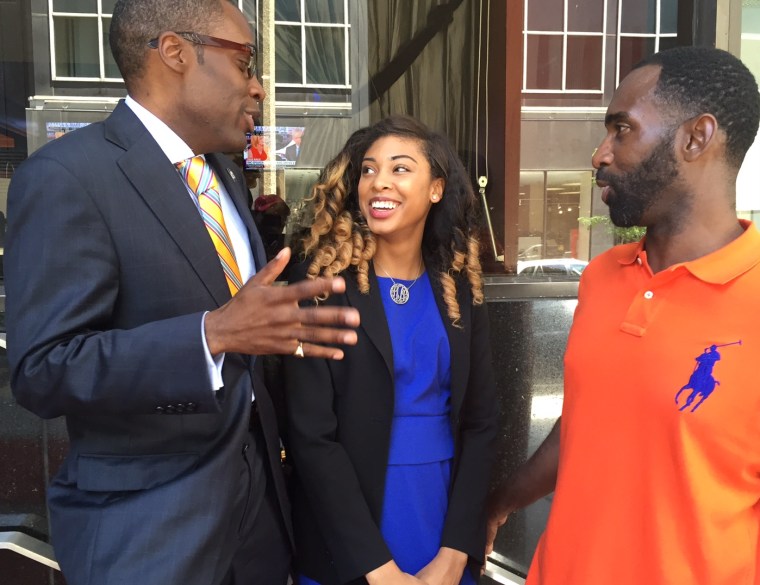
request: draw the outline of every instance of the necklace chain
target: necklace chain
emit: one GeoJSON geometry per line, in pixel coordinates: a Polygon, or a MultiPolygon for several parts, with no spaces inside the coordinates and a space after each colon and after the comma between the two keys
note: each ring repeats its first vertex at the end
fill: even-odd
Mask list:
{"type": "Polygon", "coordinates": [[[375,259],[374,264],[384,272],[387,277],[391,279],[392,283],[389,293],[391,299],[395,304],[402,305],[407,303],[410,297],[410,289],[415,284],[422,274],[423,262],[421,258],[418,277],[416,277],[408,287],[402,283],[398,283],[375,259]]]}

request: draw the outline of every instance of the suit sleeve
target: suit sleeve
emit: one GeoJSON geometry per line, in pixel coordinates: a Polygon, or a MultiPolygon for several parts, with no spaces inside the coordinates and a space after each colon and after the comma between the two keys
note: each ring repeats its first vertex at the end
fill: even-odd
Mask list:
{"type": "MultiPolygon", "coordinates": [[[[12,388],[19,403],[42,417],[94,414],[153,414],[157,406],[181,400],[195,403],[196,412],[215,412],[220,409],[208,384],[201,335],[201,313],[173,317],[127,329],[114,328],[120,290],[119,255],[108,226],[85,182],[56,160],[39,153],[20,166],[10,186],[8,204],[9,226],[5,255],[7,335],[12,388]]],[[[161,291],[159,282],[155,291],[145,290],[146,296],[161,291]]]]}
{"type": "MultiPolygon", "coordinates": [[[[336,398],[335,382],[327,360],[310,358],[300,359],[289,357],[285,359],[286,398],[288,415],[290,450],[295,470],[326,543],[341,582],[348,582],[358,578],[386,563],[392,558],[363,494],[351,460],[338,438],[338,419],[333,406],[336,398]]],[[[290,282],[303,279],[305,268],[298,266],[290,282]]],[[[330,297],[325,303],[334,303],[337,297],[330,297]]]]}
{"type": "Polygon", "coordinates": [[[493,371],[489,336],[488,317],[486,305],[472,306],[472,329],[470,343],[470,366],[468,383],[460,419],[459,433],[460,449],[442,539],[442,545],[467,553],[476,562],[482,564],[484,560],[485,543],[486,501],[494,454],[497,423],[496,385],[493,371]]]}

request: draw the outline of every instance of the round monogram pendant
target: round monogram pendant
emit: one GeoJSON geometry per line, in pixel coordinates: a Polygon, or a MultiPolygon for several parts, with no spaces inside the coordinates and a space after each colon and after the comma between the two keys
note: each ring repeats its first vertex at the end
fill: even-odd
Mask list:
{"type": "Polygon", "coordinates": [[[390,289],[390,296],[393,302],[399,305],[405,304],[409,299],[409,291],[408,287],[402,284],[398,283],[394,283],[390,289]]]}

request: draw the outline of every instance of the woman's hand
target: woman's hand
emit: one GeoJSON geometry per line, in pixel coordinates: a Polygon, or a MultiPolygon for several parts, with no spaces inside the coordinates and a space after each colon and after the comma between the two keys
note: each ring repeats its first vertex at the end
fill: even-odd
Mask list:
{"type": "Polygon", "coordinates": [[[467,563],[467,554],[463,552],[447,547],[442,547],[430,563],[417,573],[417,577],[428,585],[458,585],[460,582],[467,563]]]}
{"type": "Polygon", "coordinates": [[[400,570],[394,561],[390,561],[365,575],[369,585],[431,585],[417,577],[411,575],[400,570]]]}

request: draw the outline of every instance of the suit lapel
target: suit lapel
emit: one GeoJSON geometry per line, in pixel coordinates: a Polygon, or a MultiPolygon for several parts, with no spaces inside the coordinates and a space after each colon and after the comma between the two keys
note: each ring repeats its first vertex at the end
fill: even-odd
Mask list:
{"type": "Polygon", "coordinates": [[[370,264],[369,280],[370,284],[369,294],[363,294],[359,291],[357,282],[353,274],[349,273],[345,274],[346,286],[346,295],[350,304],[358,310],[361,316],[361,327],[380,353],[392,378],[394,374],[393,352],[389,330],[382,300],[379,296],[379,286],[373,269],[370,264]]]}
{"type": "Polygon", "coordinates": [[[106,122],[106,138],[122,147],[125,151],[118,161],[119,166],[185,256],[215,301],[220,306],[229,300],[230,294],[216,251],[209,237],[199,213],[177,171],[143,125],[126,105],[120,103],[106,122]],[[145,164],[147,161],[161,161],[161,164],[145,164]]]}

